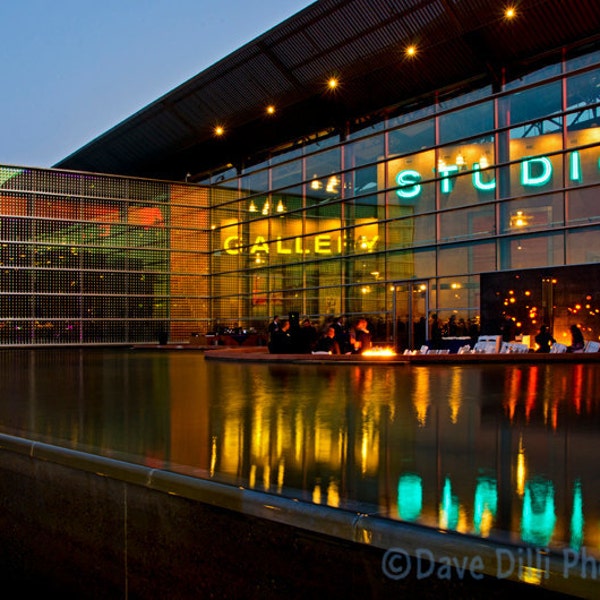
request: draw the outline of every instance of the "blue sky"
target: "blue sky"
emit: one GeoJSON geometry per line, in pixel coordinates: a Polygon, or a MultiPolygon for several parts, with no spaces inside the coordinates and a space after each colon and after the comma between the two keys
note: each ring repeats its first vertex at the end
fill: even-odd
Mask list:
{"type": "Polygon", "coordinates": [[[11,2],[4,0],[0,5],[0,56],[2,61],[0,165],[49,167],[190,78],[312,3],[308,0],[26,0],[11,2]]]}

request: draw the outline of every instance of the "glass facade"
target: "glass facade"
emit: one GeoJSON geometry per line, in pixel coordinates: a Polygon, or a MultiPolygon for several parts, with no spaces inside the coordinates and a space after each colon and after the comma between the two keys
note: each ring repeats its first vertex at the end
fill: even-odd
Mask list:
{"type": "Polygon", "coordinates": [[[157,341],[159,336],[188,337],[190,331],[202,327],[208,311],[208,240],[207,191],[199,187],[133,179],[46,170],[0,167],[0,345],[89,344],[157,341]]]}
{"type": "MultiPolygon", "coordinates": [[[[502,318],[518,319],[508,307],[492,318],[481,308],[481,274],[499,272],[518,272],[599,262],[600,195],[600,53],[550,66],[504,86],[498,94],[486,89],[435,102],[415,113],[394,115],[344,134],[326,132],[274,153],[269,161],[201,183],[222,189],[211,196],[211,260],[213,316],[224,326],[263,327],[271,315],[296,313],[321,322],[332,316],[367,316],[380,341],[415,347],[429,335],[427,324],[435,313],[448,334],[470,334],[493,329],[502,318]]],[[[541,325],[539,318],[517,323],[522,334],[534,334],[541,325]]],[[[600,328],[594,321],[587,330],[590,337],[599,338],[600,328]]],[[[542,278],[532,286],[543,288],[542,278]]]]}
{"type": "MultiPolygon", "coordinates": [[[[512,319],[521,335],[531,335],[540,327],[540,318],[520,316],[541,314],[539,307],[502,305],[494,315],[481,302],[489,296],[484,274],[541,274],[527,279],[535,297],[540,297],[552,269],[600,263],[600,101],[600,52],[550,66],[503,86],[499,93],[487,88],[432,101],[411,113],[390,113],[380,119],[364,119],[369,125],[349,124],[345,132],[318,132],[286,147],[272,149],[270,159],[238,169],[229,168],[195,185],[67,172],[6,167],[0,169],[0,344],[146,342],[167,336],[172,341],[187,341],[193,332],[208,333],[231,328],[262,332],[273,315],[297,314],[322,323],[335,316],[368,317],[375,341],[414,348],[429,339],[434,314],[448,337],[489,333],[504,319],[512,319]]],[[[544,321],[581,303],[568,295],[569,273],[562,270],[558,284],[563,305],[544,307],[544,321]]],[[[587,338],[600,338],[596,317],[587,320],[587,338]]],[[[594,291],[584,294],[589,313],[597,314],[594,291]]],[[[510,290],[496,290],[505,298],[510,290]]]]}

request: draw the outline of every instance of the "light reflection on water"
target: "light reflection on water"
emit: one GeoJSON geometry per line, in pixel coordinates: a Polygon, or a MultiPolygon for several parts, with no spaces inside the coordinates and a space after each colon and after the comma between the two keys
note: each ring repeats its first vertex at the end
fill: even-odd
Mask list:
{"type": "Polygon", "coordinates": [[[201,353],[98,350],[46,350],[0,352],[0,431],[259,490],[484,537],[524,542],[541,547],[570,547],[597,554],[600,543],[600,476],[594,454],[599,425],[600,364],[444,365],[431,366],[234,364],[205,361],[201,353]]]}

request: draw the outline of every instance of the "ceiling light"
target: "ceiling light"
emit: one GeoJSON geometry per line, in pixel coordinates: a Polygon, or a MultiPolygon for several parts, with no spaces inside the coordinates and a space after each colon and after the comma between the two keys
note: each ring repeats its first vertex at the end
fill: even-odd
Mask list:
{"type": "Polygon", "coordinates": [[[215,127],[214,132],[216,136],[222,136],[224,133],[224,128],[221,126],[219,125],[215,127]]]}

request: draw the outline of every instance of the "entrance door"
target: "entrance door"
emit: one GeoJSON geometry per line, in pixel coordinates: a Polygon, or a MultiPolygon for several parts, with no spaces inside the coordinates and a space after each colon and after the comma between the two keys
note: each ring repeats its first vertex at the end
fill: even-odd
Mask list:
{"type": "Polygon", "coordinates": [[[425,281],[409,281],[407,282],[399,282],[394,285],[393,306],[393,336],[395,347],[399,350],[420,348],[429,338],[428,330],[429,300],[429,283],[425,281]]]}

